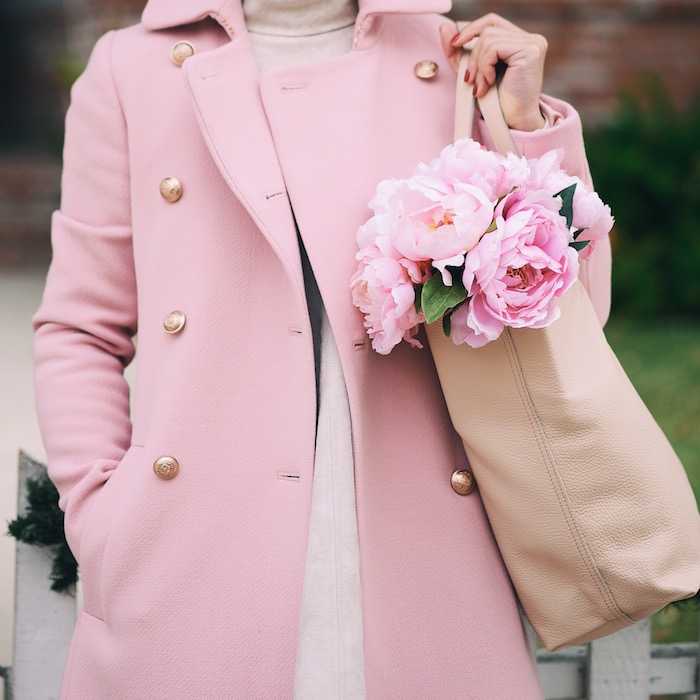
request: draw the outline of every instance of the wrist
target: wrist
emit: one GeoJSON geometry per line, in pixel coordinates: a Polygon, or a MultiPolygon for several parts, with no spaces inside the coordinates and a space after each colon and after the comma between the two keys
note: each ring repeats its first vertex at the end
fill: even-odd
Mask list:
{"type": "Polygon", "coordinates": [[[538,107],[537,109],[522,115],[515,115],[512,117],[506,117],[506,120],[509,127],[514,130],[525,131],[533,131],[544,128],[547,124],[547,120],[538,107]]]}

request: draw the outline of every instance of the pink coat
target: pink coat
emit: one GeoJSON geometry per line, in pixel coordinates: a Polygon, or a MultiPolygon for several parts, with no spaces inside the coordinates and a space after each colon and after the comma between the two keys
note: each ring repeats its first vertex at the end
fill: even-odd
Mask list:
{"type": "MultiPolygon", "coordinates": [[[[313,350],[291,199],[338,344],[351,404],[363,599],[367,700],[532,699],[541,695],[511,589],[477,493],[462,497],[452,490],[449,477],[467,461],[450,425],[428,350],[399,347],[388,357],[373,353],[349,293],[357,228],[368,216],[367,204],[380,178],[406,176],[418,161],[432,158],[452,137],[454,73],[444,59],[437,34],[447,0],[361,0],[353,52],[321,63],[272,70],[259,80],[238,1],[180,0],[150,0],[140,25],[109,34],[98,42],[84,76],[76,83],[67,122],[62,204],[53,221],[54,257],[42,306],[35,317],[38,406],[53,478],[61,494],[69,543],[81,566],[85,604],[73,640],[62,697],[69,700],[282,699],[291,698],[310,506],[316,416],[313,350]],[[131,415],[122,369],[132,358],[138,328],[138,367],[131,415]],[[158,190],[166,176],[179,179],[182,197],[169,202],[158,190]],[[196,51],[180,68],[171,58],[172,46],[189,41],[196,51]],[[418,79],[413,66],[426,58],[440,65],[434,79],[418,79]],[[185,325],[166,333],[163,320],[175,310],[184,313],[185,325]]],[[[515,137],[528,156],[563,145],[569,170],[588,176],[578,117],[569,106],[551,101],[567,118],[550,130],[515,137]]],[[[602,319],[608,311],[609,251],[600,247],[583,274],[602,319]]]]}

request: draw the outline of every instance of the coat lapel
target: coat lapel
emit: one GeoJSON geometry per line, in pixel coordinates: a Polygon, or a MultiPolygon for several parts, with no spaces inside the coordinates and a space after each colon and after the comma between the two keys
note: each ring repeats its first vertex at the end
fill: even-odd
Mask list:
{"type": "Polygon", "coordinates": [[[291,277],[296,279],[302,291],[303,286],[296,230],[277,156],[260,96],[257,70],[246,34],[214,50],[197,54],[185,61],[183,68],[201,131],[213,159],[225,180],[241,202],[281,259],[291,277]]]}

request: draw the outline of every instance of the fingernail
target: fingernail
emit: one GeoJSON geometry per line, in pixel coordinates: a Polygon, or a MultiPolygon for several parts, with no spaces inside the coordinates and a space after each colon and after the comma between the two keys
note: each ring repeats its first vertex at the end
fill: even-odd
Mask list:
{"type": "Polygon", "coordinates": [[[460,34],[458,31],[458,33],[454,35],[454,37],[450,40],[450,44],[453,46],[457,46],[459,42],[459,38],[460,34]]]}
{"type": "Polygon", "coordinates": [[[468,69],[465,74],[465,78],[464,79],[466,83],[470,83],[470,72],[468,69]]]}
{"type": "Polygon", "coordinates": [[[478,88],[476,84],[474,84],[473,92],[473,96],[477,97],[476,96],[478,91],[478,88]]]}

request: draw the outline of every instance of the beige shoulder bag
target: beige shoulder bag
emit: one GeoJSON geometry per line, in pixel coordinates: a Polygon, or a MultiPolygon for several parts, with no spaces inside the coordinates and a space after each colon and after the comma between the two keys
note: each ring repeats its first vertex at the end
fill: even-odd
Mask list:
{"type": "MultiPolygon", "coordinates": [[[[545,646],[552,651],[570,643],[589,641],[634,623],[676,600],[693,596],[700,587],[700,516],[684,468],[624,372],[608,344],[584,288],[577,282],[560,300],[561,318],[545,329],[505,329],[500,338],[479,349],[455,344],[444,334],[440,320],[427,328],[428,339],[452,421],[461,437],[498,544],[524,611],[545,646]]],[[[479,107],[500,152],[515,151],[494,88],[479,107]]],[[[456,126],[472,125],[473,101],[462,78],[467,63],[463,59],[458,84],[456,126]]]]}

